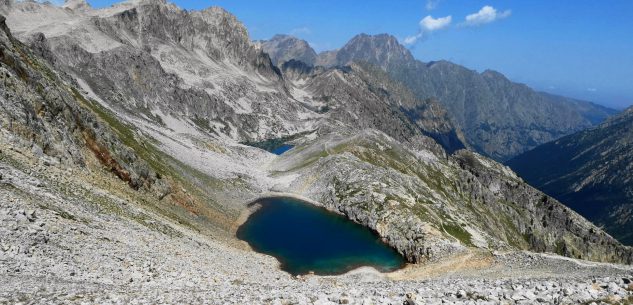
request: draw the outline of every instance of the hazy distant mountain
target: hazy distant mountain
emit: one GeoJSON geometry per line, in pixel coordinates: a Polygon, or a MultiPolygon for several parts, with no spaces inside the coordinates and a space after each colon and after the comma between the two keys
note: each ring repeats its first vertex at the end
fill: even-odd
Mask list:
{"type": "Polygon", "coordinates": [[[279,65],[292,59],[298,60],[310,65],[314,65],[317,58],[317,54],[309,45],[306,41],[287,35],[276,35],[269,40],[261,42],[264,51],[269,54],[274,64],[279,65]]]}
{"type": "Polygon", "coordinates": [[[615,111],[597,105],[582,103],[582,109],[574,102],[548,94],[541,94],[522,84],[513,83],[500,73],[488,70],[480,73],[447,61],[432,62],[427,64],[415,60],[407,49],[398,43],[395,37],[386,34],[371,36],[362,34],[355,37],[336,53],[336,62],[329,64],[343,65],[355,60],[367,61],[378,65],[390,74],[393,78],[402,82],[407,86],[420,98],[435,97],[444,105],[462,128],[470,144],[479,151],[498,160],[504,160],[543,143],[553,140],[567,134],[592,126],[594,122],[602,120],[615,111]]]}
{"type": "Polygon", "coordinates": [[[378,66],[384,70],[394,79],[403,83],[420,99],[435,97],[446,107],[449,113],[464,132],[467,141],[475,150],[498,160],[506,160],[536,146],[594,125],[617,111],[591,103],[534,91],[525,85],[512,82],[500,73],[488,70],[480,73],[447,61],[432,62],[427,64],[415,59],[407,48],[400,44],[395,37],[386,34],[374,35],[359,34],[339,50],[320,53],[316,61],[316,65],[331,66],[346,65],[353,61],[365,61],[378,66]]]}
{"type": "Polygon", "coordinates": [[[602,226],[615,237],[628,244],[633,244],[633,173],[633,107],[594,128],[577,133],[543,145],[516,157],[507,163],[531,184],[560,200],[586,217],[602,226]]]}
{"type": "Polygon", "coordinates": [[[398,66],[414,63],[416,61],[409,51],[397,41],[396,37],[386,34],[371,36],[364,34],[360,34],[351,39],[348,43],[339,50],[320,54],[316,64],[326,66],[345,65],[353,61],[365,61],[373,64],[387,71],[389,71],[398,66]]]}

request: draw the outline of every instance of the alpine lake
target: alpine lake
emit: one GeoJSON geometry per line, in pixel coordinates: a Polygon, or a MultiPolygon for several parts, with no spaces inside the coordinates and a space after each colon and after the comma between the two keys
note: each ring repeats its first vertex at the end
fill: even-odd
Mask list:
{"type": "Polygon", "coordinates": [[[404,266],[406,261],[397,251],[383,242],[377,234],[368,228],[352,221],[343,216],[299,199],[284,197],[263,198],[253,203],[257,208],[238,229],[236,237],[247,242],[255,251],[273,256],[279,260],[281,269],[293,275],[313,273],[319,275],[332,275],[341,274],[363,266],[370,266],[382,272],[394,271],[404,266]]]}

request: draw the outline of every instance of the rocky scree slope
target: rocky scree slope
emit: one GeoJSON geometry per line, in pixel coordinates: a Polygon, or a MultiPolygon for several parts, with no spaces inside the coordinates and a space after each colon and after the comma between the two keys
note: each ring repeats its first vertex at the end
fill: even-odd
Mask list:
{"type": "MultiPolygon", "coordinates": [[[[411,55],[410,51],[400,44],[395,37],[386,34],[372,35],[360,34],[352,39],[340,49],[319,54],[315,64],[328,67],[346,65],[355,61],[363,61],[376,65],[388,73],[394,80],[402,82],[406,86],[422,101],[433,96],[443,105],[464,133],[469,145],[481,153],[497,160],[504,161],[536,146],[588,127],[600,122],[617,111],[590,103],[548,94],[537,92],[522,84],[513,83],[498,72],[488,70],[480,73],[446,61],[424,63],[417,60],[411,55]]],[[[288,46],[288,50],[295,50],[294,46],[288,46]]],[[[275,49],[276,54],[282,53],[279,49],[275,49]]]]}
{"type": "MultiPolygon", "coordinates": [[[[225,234],[230,230],[235,215],[219,206],[218,201],[228,196],[239,201],[251,197],[256,186],[239,184],[231,179],[220,181],[204,174],[176,159],[159,149],[156,140],[130,125],[122,118],[93,99],[73,82],[70,76],[51,67],[47,61],[37,55],[48,48],[33,50],[13,37],[2,16],[2,43],[0,55],[3,69],[0,102],[0,120],[2,135],[12,149],[29,150],[42,162],[51,166],[92,173],[105,171],[127,185],[140,202],[144,203],[144,209],[156,210],[172,219],[204,232],[217,229],[225,234]]],[[[96,181],[86,180],[87,185],[94,185],[96,181]]],[[[106,210],[114,208],[108,204],[106,210]]]]}
{"type": "Polygon", "coordinates": [[[633,245],[633,233],[630,229],[633,223],[633,108],[629,108],[622,113],[593,128],[547,143],[514,158],[507,163],[528,182],[561,201],[584,216],[596,223],[625,244],[633,245]]]}

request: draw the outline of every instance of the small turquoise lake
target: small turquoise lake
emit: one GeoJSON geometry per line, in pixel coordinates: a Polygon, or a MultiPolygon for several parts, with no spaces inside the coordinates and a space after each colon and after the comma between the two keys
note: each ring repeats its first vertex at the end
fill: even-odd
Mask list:
{"type": "Polygon", "coordinates": [[[286,137],[271,139],[266,140],[258,142],[242,142],[242,144],[255,147],[260,148],[277,155],[280,155],[293,148],[295,146],[287,143],[294,137],[286,137]]]}
{"type": "Polygon", "coordinates": [[[370,266],[384,272],[393,271],[404,266],[405,260],[397,251],[383,242],[376,233],[361,225],[353,222],[341,215],[337,214],[303,201],[291,198],[267,198],[254,203],[260,206],[237,231],[237,237],[247,242],[255,251],[276,257],[280,261],[282,269],[293,275],[304,274],[311,272],[320,275],[330,275],[341,274],[362,266],[370,266]]]}

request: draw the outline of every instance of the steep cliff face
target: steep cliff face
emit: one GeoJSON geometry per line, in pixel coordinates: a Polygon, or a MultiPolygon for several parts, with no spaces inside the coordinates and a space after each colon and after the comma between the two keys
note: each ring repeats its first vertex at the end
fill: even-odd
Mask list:
{"type": "MultiPolygon", "coordinates": [[[[347,65],[353,62],[367,62],[379,67],[393,79],[402,83],[409,88],[418,99],[423,100],[434,97],[442,104],[463,132],[469,145],[481,153],[501,161],[506,160],[536,146],[588,127],[600,122],[617,111],[590,103],[534,91],[525,85],[514,83],[496,71],[486,71],[480,73],[446,61],[433,62],[426,64],[414,59],[409,50],[400,44],[395,37],[386,34],[372,35],[361,34],[351,39],[342,49],[320,53],[315,64],[328,67],[347,65]]],[[[276,54],[283,53],[278,48],[276,54]]]]}
{"type": "Polygon", "coordinates": [[[85,166],[85,153],[90,153],[108,170],[135,189],[152,189],[162,198],[169,192],[169,188],[156,172],[130,148],[120,141],[118,136],[90,110],[90,103],[76,88],[62,80],[58,74],[46,62],[32,54],[31,50],[13,37],[5,23],[5,17],[0,16],[0,63],[2,85],[0,97],[0,125],[5,136],[9,137],[16,146],[28,149],[51,164],[63,164],[67,166],[85,166]]]}
{"type": "Polygon", "coordinates": [[[633,234],[630,229],[633,222],[632,212],[633,206],[633,107],[628,109],[598,126],[537,147],[509,161],[508,165],[533,185],[561,201],[579,213],[603,227],[608,232],[626,244],[633,244],[633,234]]]}
{"type": "Polygon", "coordinates": [[[201,11],[187,12],[163,1],[138,1],[122,3],[102,10],[85,9],[77,10],[60,8],[47,4],[20,2],[11,6],[8,23],[18,29],[23,40],[33,42],[31,46],[41,51],[48,60],[77,80],[79,86],[105,105],[124,112],[129,116],[167,124],[173,130],[185,125],[214,137],[228,137],[238,141],[262,139],[300,132],[310,128],[315,114],[294,101],[279,71],[264,52],[250,41],[246,29],[235,17],[220,8],[211,8],[201,11]],[[44,14],[37,23],[25,22],[44,14]],[[32,36],[41,37],[33,41],[32,36]]]}
{"type": "Polygon", "coordinates": [[[274,80],[279,80],[279,73],[272,65],[267,55],[253,45],[250,40],[246,29],[235,17],[219,7],[213,7],[203,10],[189,13],[165,1],[140,1],[129,8],[121,10],[111,15],[101,15],[93,21],[96,28],[121,44],[133,43],[139,48],[151,51],[167,44],[175,44],[190,52],[200,51],[210,59],[219,62],[227,60],[248,71],[255,71],[274,80]]]}

